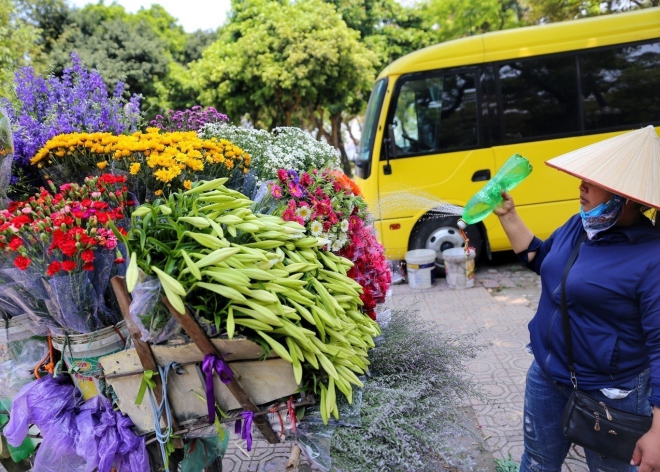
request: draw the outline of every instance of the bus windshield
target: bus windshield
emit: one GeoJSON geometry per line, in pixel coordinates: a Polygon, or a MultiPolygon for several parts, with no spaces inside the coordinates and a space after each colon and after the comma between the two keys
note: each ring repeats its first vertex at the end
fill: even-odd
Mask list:
{"type": "Polygon", "coordinates": [[[369,177],[371,168],[371,160],[378,121],[381,107],[387,86],[387,79],[382,79],[374,85],[367,107],[357,158],[357,173],[360,178],[365,179],[369,177]]]}

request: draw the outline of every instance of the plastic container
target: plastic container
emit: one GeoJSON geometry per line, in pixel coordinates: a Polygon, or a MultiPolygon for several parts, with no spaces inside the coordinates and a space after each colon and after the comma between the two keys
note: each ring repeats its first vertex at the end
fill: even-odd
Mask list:
{"type": "Polygon", "coordinates": [[[68,336],[68,345],[65,336],[53,335],[53,346],[60,351],[76,385],[82,393],[85,400],[92,398],[101,392],[98,377],[102,370],[99,364],[99,359],[105,356],[116,353],[124,349],[129,333],[124,321],[120,321],[116,326],[117,330],[112,326],[87,334],[68,336]],[[121,332],[121,337],[116,331],[121,332]]]}
{"type": "Polygon", "coordinates": [[[450,289],[462,289],[474,287],[475,267],[475,260],[476,252],[471,248],[467,254],[467,258],[464,248],[452,248],[441,252],[445,263],[446,280],[450,289]]]}
{"type": "Polygon", "coordinates": [[[478,192],[469,200],[464,209],[459,225],[463,229],[468,225],[481,221],[491,213],[502,201],[501,193],[503,190],[508,192],[514,188],[531,173],[532,167],[527,159],[518,154],[513,154],[490,181],[478,192]]]}
{"type": "Polygon", "coordinates": [[[434,273],[436,257],[436,252],[431,249],[418,249],[409,251],[405,255],[407,270],[407,277],[409,286],[414,289],[427,289],[433,286],[435,279],[434,273]]]}

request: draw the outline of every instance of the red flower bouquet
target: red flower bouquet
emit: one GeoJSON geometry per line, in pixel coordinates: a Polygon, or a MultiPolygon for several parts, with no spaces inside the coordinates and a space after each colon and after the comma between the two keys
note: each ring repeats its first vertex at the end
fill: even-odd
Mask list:
{"type": "Polygon", "coordinates": [[[132,202],[127,198],[126,178],[106,174],[99,177],[88,178],[83,185],[71,184],[62,185],[58,193],[54,187],[50,192],[44,189],[26,201],[12,202],[6,210],[0,211],[0,242],[2,267],[0,277],[4,283],[0,292],[0,305],[11,314],[14,308],[19,312],[26,312],[34,319],[55,331],[85,333],[118,322],[118,315],[108,307],[105,297],[110,278],[123,270],[124,258],[114,231],[124,232],[120,224],[132,202]]]}

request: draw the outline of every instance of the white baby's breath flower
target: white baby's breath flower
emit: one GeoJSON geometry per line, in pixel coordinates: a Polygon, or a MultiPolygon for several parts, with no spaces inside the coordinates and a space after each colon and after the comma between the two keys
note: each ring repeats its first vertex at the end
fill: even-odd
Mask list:
{"type": "Polygon", "coordinates": [[[317,237],[320,236],[323,230],[323,226],[321,222],[320,222],[316,220],[311,223],[310,227],[310,231],[312,235],[317,237]]]}
{"type": "Polygon", "coordinates": [[[342,232],[346,233],[347,232],[349,228],[349,224],[348,220],[344,219],[342,219],[340,227],[342,232]]]}

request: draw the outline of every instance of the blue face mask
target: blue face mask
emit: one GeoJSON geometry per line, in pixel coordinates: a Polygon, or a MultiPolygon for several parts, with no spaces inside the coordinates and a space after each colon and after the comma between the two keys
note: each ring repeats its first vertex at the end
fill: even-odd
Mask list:
{"type": "Polygon", "coordinates": [[[609,201],[605,202],[586,212],[582,208],[580,212],[582,219],[583,226],[590,240],[597,234],[614,226],[621,215],[625,202],[625,198],[615,194],[609,201]]]}

